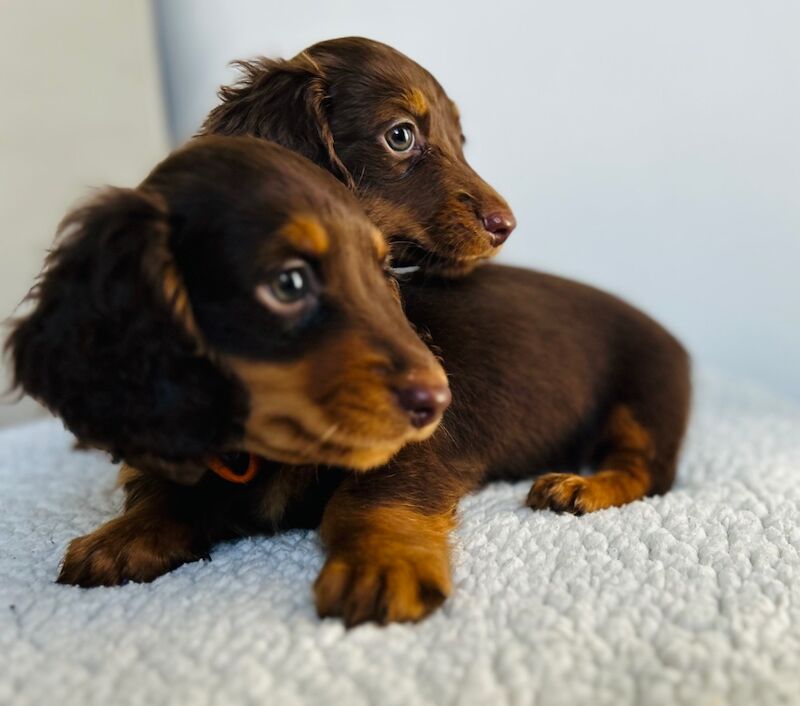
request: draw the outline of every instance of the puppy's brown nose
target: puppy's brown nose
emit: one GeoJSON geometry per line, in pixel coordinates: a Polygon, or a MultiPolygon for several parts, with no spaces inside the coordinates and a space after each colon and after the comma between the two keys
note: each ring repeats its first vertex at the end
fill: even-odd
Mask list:
{"type": "Polygon", "coordinates": [[[419,428],[425,427],[438,419],[451,402],[451,393],[449,387],[445,385],[431,385],[413,384],[395,391],[396,397],[400,407],[407,413],[412,426],[419,428]]]}
{"type": "Polygon", "coordinates": [[[516,221],[513,215],[510,211],[497,211],[483,216],[484,227],[490,233],[492,240],[492,245],[497,248],[506,241],[516,226],[516,221]]]}

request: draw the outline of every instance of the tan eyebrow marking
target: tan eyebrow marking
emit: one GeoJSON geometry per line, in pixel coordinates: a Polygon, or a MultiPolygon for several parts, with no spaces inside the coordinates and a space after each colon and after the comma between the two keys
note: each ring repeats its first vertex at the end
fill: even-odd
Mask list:
{"type": "Polygon", "coordinates": [[[379,260],[383,261],[389,255],[389,249],[381,231],[377,229],[373,229],[371,232],[374,244],[379,260]]]}
{"type": "Polygon", "coordinates": [[[406,93],[405,97],[412,109],[417,115],[422,116],[426,115],[429,111],[429,107],[424,95],[421,90],[417,88],[414,88],[406,93]]]}
{"type": "Polygon", "coordinates": [[[330,245],[328,233],[315,217],[301,214],[292,217],[280,230],[280,235],[295,247],[309,254],[320,256],[326,253],[330,245]]]}

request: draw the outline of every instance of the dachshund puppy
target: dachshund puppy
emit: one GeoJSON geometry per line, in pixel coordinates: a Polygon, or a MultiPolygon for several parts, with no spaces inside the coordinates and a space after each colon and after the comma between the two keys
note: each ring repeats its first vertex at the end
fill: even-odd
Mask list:
{"type": "MultiPolygon", "coordinates": [[[[353,197],[339,182],[304,158],[277,145],[250,137],[198,139],[160,163],[137,189],[109,189],[67,217],[39,284],[32,290],[33,311],[16,323],[8,341],[17,385],[57,413],[80,442],[106,450],[143,472],[157,470],[159,482],[130,491],[123,515],[71,545],[60,580],[85,586],[151,579],[176,565],[206,555],[212,541],[234,533],[238,519],[222,501],[206,509],[185,499],[194,493],[163,477],[194,483],[226,453],[246,451],[273,462],[338,466],[364,470],[387,462],[404,444],[429,437],[451,399],[444,371],[404,318],[394,281],[386,273],[386,243],[353,197]]],[[[213,499],[216,485],[229,485],[215,476],[203,486],[213,499]]],[[[276,500],[263,496],[256,501],[267,506],[276,500]]]]}
{"type": "Polygon", "coordinates": [[[343,38],[315,44],[288,61],[264,59],[238,63],[244,74],[239,84],[221,89],[222,103],[209,114],[202,132],[230,135],[247,134],[272,140],[298,152],[327,169],[356,192],[368,214],[392,244],[395,266],[421,265],[427,272],[448,276],[465,275],[481,261],[494,255],[515,228],[515,219],[506,202],[470,168],[463,155],[464,138],[457,109],[436,80],[426,70],[389,46],[362,38],[343,38]]]}

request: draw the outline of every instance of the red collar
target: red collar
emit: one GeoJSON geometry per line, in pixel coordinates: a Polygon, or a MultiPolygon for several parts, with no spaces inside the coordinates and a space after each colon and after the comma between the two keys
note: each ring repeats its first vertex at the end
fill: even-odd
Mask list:
{"type": "Polygon", "coordinates": [[[210,470],[226,481],[238,484],[245,484],[251,481],[258,473],[260,466],[259,459],[256,455],[243,452],[236,452],[207,458],[206,462],[210,470]]]}

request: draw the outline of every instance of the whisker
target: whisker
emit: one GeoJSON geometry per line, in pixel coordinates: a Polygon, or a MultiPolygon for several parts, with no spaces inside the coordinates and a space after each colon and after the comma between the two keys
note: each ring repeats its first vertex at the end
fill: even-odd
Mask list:
{"type": "Polygon", "coordinates": [[[456,440],[454,436],[443,422],[440,422],[439,426],[437,430],[438,431],[448,437],[449,440],[455,444],[456,440]]]}
{"type": "Polygon", "coordinates": [[[339,423],[333,423],[320,437],[320,442],[325,443],[337,431],[339,427],[339,423]]]}

